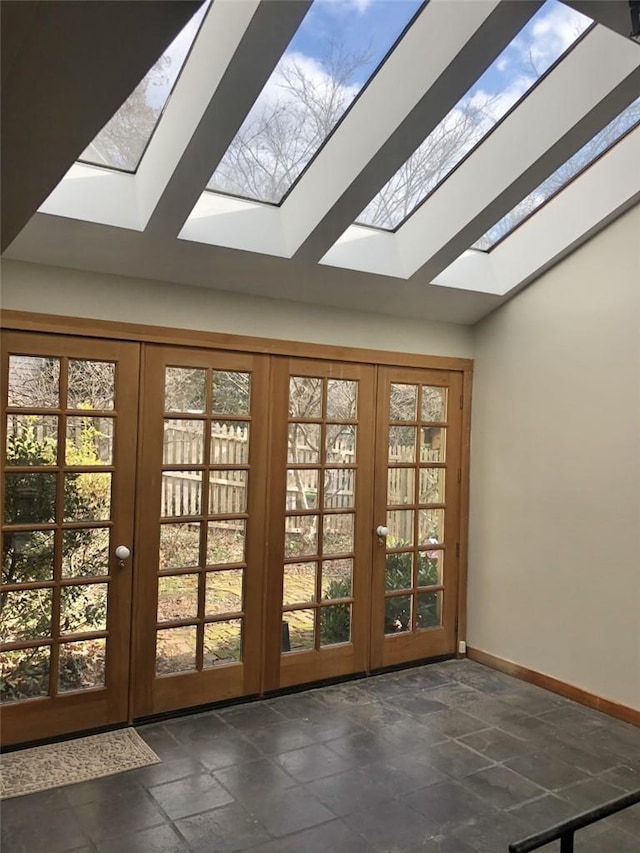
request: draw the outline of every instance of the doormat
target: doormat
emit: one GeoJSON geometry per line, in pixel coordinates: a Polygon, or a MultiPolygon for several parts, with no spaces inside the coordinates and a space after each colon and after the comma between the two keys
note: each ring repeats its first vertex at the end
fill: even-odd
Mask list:
{"type": "Polygon", "coordinates": [[[158,763],[160,759],[132,727],[114,731],[17,751],[0,756],[0,799],[6,799],[79,782],[91,780],[158,763]]]}

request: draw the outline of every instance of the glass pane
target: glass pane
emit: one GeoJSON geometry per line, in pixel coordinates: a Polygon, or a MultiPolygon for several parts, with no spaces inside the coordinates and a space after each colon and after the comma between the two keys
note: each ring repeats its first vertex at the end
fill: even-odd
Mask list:
{"type": "Polygon", "coordinates": [[[446,438],[446,429],[434,427],[422,427],[420,431],[421,436],[420,457],[420,462],[445,462],[446,438]]]}
{"type": "Polygon", "coordinates": [[[326,430],[326,463],[349,464],[354,464],[356,461],[356,444],[357,426],[353,425],[327,425],[326,430]]]}
{"type": "Polygon", "coordinates": [[[58,408],[59,402],[60,361],[56,358],[52,358],[17,355],[10,355],[9,360],[8,393],[8,400],[7,405],[11,407],[58,408]]]}
{"type": "Polygon", "coordinates": [[[418,545],[437,544],[444,542],[444,509],[421,509],[418,513],[418,545]]]}
{"type": "Polygon", "coordinates": [[[487,251],[514,229],[544,203],[558,193],[600,156],[613,146],[628,131],[637,125],[640,120],[640,97],[613,120],[575,154],[561,166],[483,235],[471,248],[487,251]]]}
{"type": "Polygon", "coordinates": [[[101,521],[110,519],[112,473],[88,472],[86,473],[66,473],[64,480],[64,521],[101,521]]]}
{"type": "Polygon", "coordinates": [[[66,438],[65,459],[66,465],[77,466],[111,465],[113,461],[112,455],[113,445],[113,419],[109,418],[75,417],[68,417],[66,425],[66,438]]]}
{"type": "Polygon", "coordinates": [[[94,584],[65,586],[61,588],[60,621],[60,631],[64,634],[106,630],[107,622],[107,605],[108,583],[103,583],[94,584]]]}
{"type": "Polygon", "coordinates": [[[299,464],[307,464],[318,463],[320,460],[320,443],[321,429],[320,425],[312,424],[290,424],[288,436],[288,462],[299,464]]]}
{"type": "Polygon", "coordinates": [[[241,563],[245,561],[246,520],[241,519],[230,519],[208,523],[208,532],[206,561],[207,565],[241,563]]]}
{"type": "Polygon", "coordinates": [[[163,576],[158,578],[158,595],[157,622],[197,618],[198,612],[198,574],[184,574],[172,576],[163,576]]]}
{"type": "Polygon", "coordinates": [[[210,460],[212,464],[249,464],[249,423],[237,421],[212,421],[211,426],[211,447],[210,460]]]}
{"type": "Polygon", "coordinates": [[[161,516],[165,517],[196,516],[201,514],[202,508],[202,471],[166,471],[162,473],[161,516]]]}
{"type": "Polygon", "coordinates": [[[412,585],[412,569],[413,555],[410,551],[405,553],[394,553],[386,555],[385,588],[389,590],[411,589],[412,585]]]}
{"type": "Polygon", "coordinates": [[[441,468],[420,468],[419,496],[419,503],[424,504],[445,502],[445,469],[441,468]]]}
{"type": "Polygon", "coordinates": [[[416,453],[415,449],[416,441],[416,427],[390,427],[389,432],[389,462],[394,463],[411,462],[415,462],[416,458],[416,453]]]}
{"type": "Polygon", "coordinates": [[[106,639],[92,639],[71,643],[61,644],[59,648],[59,670],[58,691],[63,692],[86,689],[104,687],[105,685],[106,639]]]}
{"type": "Polygon", "coordinates": [[[436,549],[417,553],[417,586],[423,587],[442,584],[444,551],[436,549]]]}
{"type": "Polygon", "coordinates": [[[63,537],[62,573],[63,578],[97,576],[109,574],[110,541],[110,528],[87,528],[83,529],[64,530],[63,537]]]}
{"type": "Polygon", "coordinates": [[[355,504],[355,483],[356,471],[353,469],[325,469],[324,476],[324,508],[331,509],[353,508],[355,504]]]}
{"type": "Polygon", "coordinates": [[[385,616],[384,629],[385,635],[392,635],[411,631],[411,606],[412,598],[409,594],[408,596],[398,596],[385,598],[385,616]]]}
{"type": "Polygon", "coordinates": [[[89,409],[110,410],[114,408],[115,394],[115,364],[110,362],[69,359],[68,367],[68,381],[67,406],[71,409],[89,409]]]}
{"type": "Polygon", "coordinates": [[[332,514],[323,516],[323,554],[326,555],[352,552],[354,547],[354,515],[350,513],[348,514],[332,514]]]}
{"type": "Polygon", "coordinates": [[[235,470],[227,469],[209,472],[209,515],[244,513],[247,509],[247,486],[248,474],[247,470],[235,470]]]}
{"type": "Polygon", "coordinates": [[[575,41],[592,21],[556,0],[548,0],[544,4],[428,136],[358,217],[360,223],[391,229],[396,228],[451,172],[468,152],[488,133],[513,105],[524,97],[542,75],[575,41]]]}
{"type": "Polygon", "coordinates": [[[422,0],[394,0],[390,2],[360,2],[350,5],[322,0],[315,0],[209,181],[208,189],[278,204],[378,67],[413,15],[422,6],[422,0]]]}
{"type": "Polygon", "coordinates": [[[136,170],[180,72],[186,57],[210,3],[205,2],[184,27],[127,99],[78,158],[82,162],[132,172],[136,170]]]}
{"type": "Polygon", "coordinates": [[[318,495],[319,473],[317,469],[295,469],[287,471],[287,483],[286,510],[309,510],[318,508],[318,495]]]}
{"type": "Polygon", "coordinates": [[[416,625],[417,631],[441,626],[442,610],[442,591],[422,593],[417,593],[417,604],[416,625]]]}
{"type": "Polygon", "coordinates": [[[319,515],[310,516],[288,516],[285,521],[285,557],[291,557],[318,554],[318,527],[319,515]]]}
{"type": "Polygon", "coordinates": [[[348,643],[351,639],[351,604],[341,604],[339,605],[323,606],[320,610],[320,646],[328,646],[343,643],[348,643]]]}
{"type": "Polygon", "coordinates": [[[351,597],[352,593],[352,583],[353,559],[339,559],[337,560],[327,560],[322,562],[322,575],[321,582],[323,599],[334,599],[351,597]]]}
{"type": "Polygon", "coordinates": [[[339,380],[330,378],[327,382],[327,408],[326,417],[330,420],[354,420],[357,418],[358,386],[358,382],[349,380],[339,380]]]}
{"type": "Polygon", "coordinates": [[[225,613],[240,612],[243,608],[243,569],[233,569],[231,570],[220,570],[207,573],[206,578],[206,588],[205,615],[210,616],[225,613]]]}
{"type": "Polygon", "coordinates": [[[5,480],[4,516],[5,523],[12,524],[46,523],[55,521],[56,513],[56,490],[57,474],[27,473],[6,473],[5,480]]]}
{"type": "Polygon", "coordinates": [[[447,388],[435,386],[422,386],[421,420],[424,422],[441,422],[446,421],[447,413],[447,388]]]}
{"type": "Polygon", "coordinates": [[[46,646],[40,647],[0,652],[0,700],[3,704],[19,700],[34,698],[48,695],[49,687],[50,647],[46,646]]]}
{"type": "Polygon", "coordinates": [[[322,398],[323,380],[319,378],[300,377],[292,376],[289,383],[289,416],[300,418],[320,418],[322,414],[322,398]]]}
{"type": "Polygon", "coordinates": [[[414,510],[387,511],[387,525],[389,532],[387,539],[387,548],[398,548],[408,545],[412,545],[414,540],[414,510]]]}
{"type": "Polygon", "coordinates": [[[9,643],[36,638],[45,638],[50,636],[51,630],[52,589],[25,589],[0,593],[0,643],[9,643]]]}
{"type": "Polygon", "coordinates": [[[391,383],[390,392],[390,410],[389,419],[392,421],[417,421],[417,386],[413,385],[396,383],[391,383]]]}
{"type": "Polygon", "coordinates": [[[283,606],[314,601],[316,600],[316,584],[317,562],[304,562],[306,563],[289,564],[284,567],[283,594],[283,606]]]}
{"type": "Polygon", "coordinates": [[[248,415],[250,411],[251,374],[237,371],[213,371],[213,386],[212,411],[217,414],[248,415]]]}
{"type": "Polygon", "coordinates": [[[388,505],[394,505],[413,504],[415,500],[415,468],[388,468],[387,501],[388,505]]]}
{"type": "Polygon", "coordinates": [[[180,523],[176,524],[164,524],[160,527],[159,569],[168,569],[198,566],[200,562],[200,523],[180,523]]]}
{"type": "Polygon", "coordinates": [[[237,619],[204,624],[204,648],[203,667],[208,668],[220,664],[239,662],[242,658],[242,619],[237,619]]]}
{"type": "Polygon", "coordinates": [[[165,412],[204,413],[206,397],[206,369],[181,367],[165,367],[165,412]]]}
{"type": "Polygon", "coordinates": [[[32,581],[44,581],[53,578],[54,556],[54,531],[34,531],[32,532],[5,532],[2,537],[3,545],[2,568],[2,583],[24,583],[32,581]]]}
{"type": "Polygon", "coordinates": [[[186,626],[177,628],[158,630],[156,636],[156,674],[161,675],[194,670],[196,666],[196,648],[197,630],[196,626],[186,626]]]}
{"type": "Polygon", "coordinates": [[[204,463],[204,433],[205,421],[189,419],[164,419],[163,463],[169,465],[196,465],[204,463]]]}
{"type": "Polygon", "coordinates": [[[315,644],[315,611],[312,609],[294,610],[283,613],[283,651],[301,651],[313,649],[315,644]]]}
{"type": "Polygon", "coordinates": [[[58,424],[58,416],[24,415],[9,414],[7,418],[6,443],[6,462],[7,466],[16,465],[52,465],[57,463],[58,424]]]}

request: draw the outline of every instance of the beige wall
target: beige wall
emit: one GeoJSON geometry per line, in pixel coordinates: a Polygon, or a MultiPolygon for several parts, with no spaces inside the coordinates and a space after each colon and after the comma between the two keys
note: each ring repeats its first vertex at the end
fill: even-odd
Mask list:
{"type": "Polygon", "coordinates": [[[376,314],[354,312],[147,280],[92,273],[6,260],[2,266],[1,307],[10,309],[229,333],[308,342],[455,357],[471,357],[473,333],[469,327],[455,324],[407,320],[376,314]]]}
{"type": "Polygon", "coordinates": [[[639,205],[476,327],[472,459],[468,645],[570,683],[614,701],[640,709],[640,239],[640,209],[639,205]]]}

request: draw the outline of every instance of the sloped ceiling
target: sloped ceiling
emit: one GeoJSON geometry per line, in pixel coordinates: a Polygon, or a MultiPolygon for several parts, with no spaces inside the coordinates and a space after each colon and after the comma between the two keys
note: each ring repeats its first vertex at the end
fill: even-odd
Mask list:
{"type": "Polygon", "coordinates": [[[640,127],[635,129],[488,253],[472,250],[472,244],[640,95],[640,48],[624,30],[629,23],[627,0],[568,3],[602,23],[592,27],[502,120],[394,233],[353,224],[364,207],[542,5],[532,0],[430,0],[279,206],[202,192],[309,7],[307,0],[214,0],[136,173],[131,174],[74,162],[197,7],[198,2],[72,2],[20,3],[4,0],[3,11],[3,62],[8,64],[3,89],[3,239],[9,244],[5,257],[67,267],[177,282],[325,305],[470,324],[476,322],[640,199],[640,127]]]}

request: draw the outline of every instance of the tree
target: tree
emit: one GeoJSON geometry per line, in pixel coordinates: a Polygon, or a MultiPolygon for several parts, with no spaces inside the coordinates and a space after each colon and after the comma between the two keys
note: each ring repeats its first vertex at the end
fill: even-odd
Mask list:
{"type": "Polygon", "coordinates": [[[167,72],[171,65],[171,60],[167,55],[163,55],[144,78],[124,103],[80,156],[79,160],[129,171],[135,170],[160,116],[164,103],[164,97],[159,104],[154,90],[163,89],[168,90],[170,82],[167,72]]]}
{"type": "Polygon", "coordinates": [[[462,158],[483,136],[491,123],[491,112],[497,98],[486,95],[479,98],[469,96],[455,107],[436,127],[373,199],[357,219],[364,224],[388,229],[397,227],[415,208],[448,174],[462,158]]]}
{"type": "Polygon", "coordinates": [[[272,79],[236,135],[210,181],[209,188],[223,192],[278,203],[302,171],[343,114],[359,88],[356,82],[358,72],[368,61],[368,51],[352,52],[335,40],[330,43],[320,63],[298,54],[285,55],[272,79]]]}

